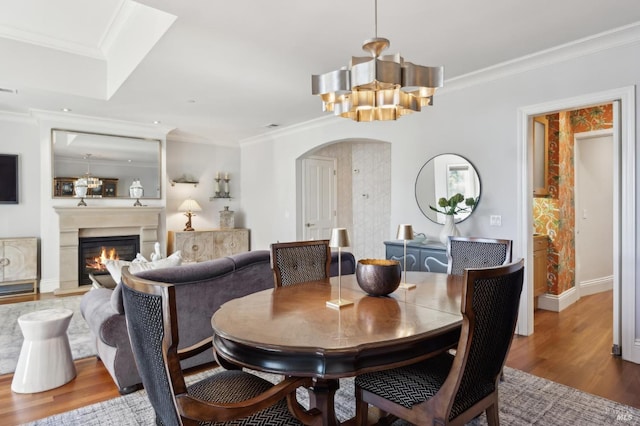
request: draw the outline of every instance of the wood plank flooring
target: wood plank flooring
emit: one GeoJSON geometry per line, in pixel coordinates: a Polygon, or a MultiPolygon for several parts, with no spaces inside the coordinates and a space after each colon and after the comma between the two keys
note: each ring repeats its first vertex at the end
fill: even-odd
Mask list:
{"type": "MultiPolygon", "coordinates": [[[[535,333],[528,337],[515,336],[508,359],[507,365],[575,388],[635,407],[640,408],[640,365],[626,362],[610,354],[612,339],[611,335],[612,321],[612,291],[584,297],[561,313],[538,310],[535,316],[535,333]]],[[[34,394],[15,394],[10,390],[12,374],[0,376],[0,425],[15,425],[120,396],[108,373],[100,361],[94,357],[76,361],[78,377],[68,384],[50,391],[34,394]]],[[[0,303],[33,300],[33,296],[19,299],[2,299],[0,303]]]]}

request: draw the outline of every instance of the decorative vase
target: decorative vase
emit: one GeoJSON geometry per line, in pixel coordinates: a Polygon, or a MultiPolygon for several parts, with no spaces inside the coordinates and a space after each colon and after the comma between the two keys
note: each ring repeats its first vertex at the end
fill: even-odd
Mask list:
{"type": "Polygon", "coordinates": [[[455,215],[445,215],[445,223],[439,235],[440,240],[443,244],[447,245],[449,236],[460,236],[460,233],[456,226],[455,221],[455,215]]]}
{"type": "Polygon", "coordinates": [[[224,210],[220,211],[220,228],[223,229],[229,229],[234,228],[234,211],[230,211],[228,206],[224,206],[224,210]]]}

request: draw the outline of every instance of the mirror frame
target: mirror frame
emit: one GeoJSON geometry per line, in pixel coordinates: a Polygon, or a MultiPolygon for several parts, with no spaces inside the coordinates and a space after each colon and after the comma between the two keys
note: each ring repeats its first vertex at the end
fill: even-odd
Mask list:
{"type": "Polygon", "coordinates": [[[544,116],[539,116],[533,118],[533,197],[543,197],[549,195],[548,174],[548,156],[549,150],[548,127],[548,119],[544,116]]]}
{"type": "MultiPolygon", "coordinates": [[[[437,207],[437,202],[431,204],[425,198],[420,196],[425,185],[434,187],[433,194],[436,200],[443,194],[436,194],[435,183],[435,176],[429,177],[427,173],[436,173],[433,169],[433,163],[438,157],[447,156],[454,156],[459,157],[460,161],[458,164],[468,164],[475,175],[475,180],[477,187],[477,195],[469,194],[466,190],[463,195],[467,198],[471,197],[476,198],[476,203],[469,213],[463,216],[455,215],[455,223],[462,222],[471,216],[477,207],[480,201],[482,193],[482,184],[477,169],[474,164],[465,157],[461,155],[453,153],[443,153],[434,156],[427,160],[420,169],[416,177],[414,192],[417,205],[425,217],[431,221],[438,224],[445,224],[445,219],[439,220],[438,217],[445,216],[430,209],[430,205],[437,207]]],[[[453,194],[446,194],[446,198],[450,198],[453,194]]],[[[442,180],[446,182],[446,175],[442,180]]]]}
{"type": "Polygon", "coordinates": [[[76,163],[73,167],[80,165],[82,170],[92,167],[98,170],[100,162],[103,167],[119,167],[125,170],[134,170],[121,180],[127,186],[117,190],[117,182],[122,174],[116,176],[98,172],[91,174],[102,179],[105,190],[117,191],[115,195],[88,195],[84,198],[134,199],[129,192],[130,181],[141,178],[139,171],[146,163],[157,169],[157,173],[149,174],[146,178],[146,183],[142,182],[145,194],[139,199],[161,199],[162,189],[162,139],[160,139],[111,134],[60,128],[52,128],[50,133],[52,198],[59,199],[74,197],[73,184],[79,175],[75,172],[65,173],[56,171],[56,140],[58,132],[64,132],[64,134],[76,134],[103,140],[97,148],[94,142],[87,146],[79,145],[79,151],[60,157],[70,163],[76,163]],[[151,150],[148,146],[138,145],[134,146],[130,144],[139,142],[147,143],[155,143],[156,147],[151,150]],[[151,152],[155,152],[155,162],[144,161],[151,152]],[[86,155],[89,150],[91,154],[98,153],[94,160],[87,160],[86,155]],[[137,146],[144,149],[131,149],[137,146]],[[106,138],[109,143],[103,143],[106,138]],[[114,166],[108,166],[110,161],[114,166]],[[138,164],[130,164],[132,161],[138,164]],[[117,195],[118,192],[125,195],[117,195]],[[155,179],[153,183],[148,182],[155,179]]]}

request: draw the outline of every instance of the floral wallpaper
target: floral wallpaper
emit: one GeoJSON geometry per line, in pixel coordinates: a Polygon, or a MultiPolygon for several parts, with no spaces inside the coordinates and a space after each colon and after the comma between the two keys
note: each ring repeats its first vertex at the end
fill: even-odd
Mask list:
{"type": "Polygon", "coordinates": [[[548,293],[558,295],[575,286],[575,247],[574,234],[575,222],[574,199],[574,160],[573,156],[574,134],[591,131],[611,128],[613,120],[612,105],[608,104],[572,111],[565,111],[547,115],[549,137],[548,170],[549,195],[545,197],[534,197],[533,212],[534,232],[548,235],[550,241],[547,266],[547,277],[548,293]]]}

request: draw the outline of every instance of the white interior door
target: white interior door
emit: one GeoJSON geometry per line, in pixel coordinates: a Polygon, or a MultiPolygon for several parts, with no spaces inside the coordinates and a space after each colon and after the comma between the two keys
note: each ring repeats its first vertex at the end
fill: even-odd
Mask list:
{"type": "Polygon", "coordinates": [[[302,160],[303,170],[302,177],[303,235],[303,240],[329,239],[333,228],[336,224],[336,159],[324,157],[311,157],[302,160]]]}
{"type": "Polygon", "coordinates": [[[576,265],[575,272],[576,284],[580,297],[613,289],[614,263],[613,249],[614,225],[614,195],[618,185],[614,183],[613,160],[613,140],[610,130],[576,134],[574,155],[575,169],[575,231],[576,265]]]}

